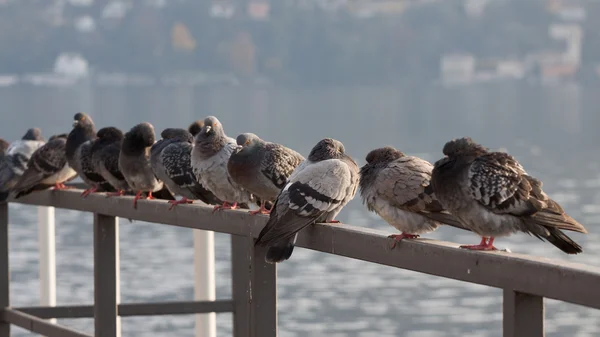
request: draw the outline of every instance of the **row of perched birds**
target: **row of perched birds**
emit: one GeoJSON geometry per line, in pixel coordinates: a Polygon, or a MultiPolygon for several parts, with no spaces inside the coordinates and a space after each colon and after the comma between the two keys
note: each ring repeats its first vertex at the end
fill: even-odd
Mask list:
{"type": "Polygon", "coordinates": [[[156,141],[153,125],[146,123],[138,124],[125,134],[115,127],[106,127],[96,131],[92,118],[83,113],[76,113],[71,133],[52,136],[46,144],[39,129],[29,129],[23,138],[9,145],[4,141],[0,142],[4,151],[0,161],[0,194],[5,201],[10,192],[17,198],[37,190],[49,188],[61,189],[78,175],[90,187],[82,193],[83,197],[95,192],[108,192],[107,197],[135,193],[134,208],[140,198],[152,199],[158,193],[165,192],[172,206],[197,200],[215,206],[213,211],[240,208],[258,208],[252,214],[270,214],[269,220],[261,232],[256,244],[268,247],[265,259],[269,262],[280,262],[290,258],[299,231],[313,223],[332,223],[345,205],[353,199],[358,189],[366,207],[402,233],[390,236],[396,243],[434,230],[442,224],[472,231],[482,237],[480,244],[460,247],[473,250],[495,250],[494,238],[521,231],[550,242],[567,254],[581,253],[583,249],[561,230],[588,233],[584,227],[565,213],[561,207],[543,192],[541,182],[528,174],[512,156],[502,152],[492,152],[467,137],[449,141],[443,148],[444,157],[433,165],[422,159],[407,155],[391,147],[378,148],[369,152],[362,168],[347,154],[341,142],[328,138],[318,141],[306,158],[283,145],[267,142],[252,133],[241,134],[235,139],[226,136],[222,124],[213,116],[193,123],[186,129],[169,128],[162,131],[160,140],[156,141]]]}

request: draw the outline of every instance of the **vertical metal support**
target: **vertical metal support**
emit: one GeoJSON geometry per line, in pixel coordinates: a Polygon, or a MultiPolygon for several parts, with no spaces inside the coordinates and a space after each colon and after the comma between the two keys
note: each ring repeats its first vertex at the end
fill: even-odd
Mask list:
{"type": "Polygon", "coordinates": [[[508,289],[504,289],[503,294],[503,337],[545,337],[544,324],[544,308],[543,297],[523,293],[508,289]]]}
{"type": "Polygon", "coordinates": [[[240,236],[231,235],[231,243],[232,253],[231,257],[232,267],[232,295],[234,302],[233,333],[233,337],[251,337],[250,313],[251,295],[251,267],[248,253],[250,246],[248,238],[240,236]]]}
{"type": "MultiPolygon", "coordinates": [[[[56,306],[56,285],[55,232],[55,211],[54,207],[41,207],[37,207],[38,213],[38,236],[39,248],[40,302],[40,306],[56,306]]],[[[56,319],[50,319],[51,323],[56,323],[56,319]]]]}
{"type": "Polygon", "coordinates": [[[277,287],[276,264],[273,264],[265,262],[265,257],[267,249],[263,247],[254,247],[253,252],[253,272],[252,295],[252,313],[251,317],[254,337],[275,337],[278,335],[277,324],[277,287]]]}
{"type": "MultiPolygon", "coordinates": [[[[8,208],[8,203],[0,203],[0,308],[5,308],[10,306],[10,279],[9,256],[9,244],[8,231],[9,227],[8,208]]],[[[10,324],[6,322],[0,322],[0,337],[10,337],[10,324]]]]}
{"type": "Polygon", "coordinates": [[[117,310],[119,283],[118,274],[118,222],[116,217],[98,214],[94,214],[94,301],[95,337],[120,337],[120,331],[117,317],[118,313],[117,310]]]}
{"type": "MultiPolygon", "coordinates": [[[[194,299],[197,301],[213,301],[216,299],[215,288],[215,267],[214,244],[214,232],[210,231],[193,230],[194,254],[194,271],[195,275],[194,284],[194,299]]],[[[216,337],[216,313],[209,313],[207,314],[200,314],[196,315],[195,324],[195,337],[216,337]]]]}
{"type": "Polygon", "coordinates": [[[276,278],[276,265],[267,263],[264,260],[266,249],[261,247],[255,247],[253,238],[232,235],[231,239],[232,245],[232,270],[233,298],[235,303],[234,322],[234,337],[277,337],[277,301],[276,278]]]}

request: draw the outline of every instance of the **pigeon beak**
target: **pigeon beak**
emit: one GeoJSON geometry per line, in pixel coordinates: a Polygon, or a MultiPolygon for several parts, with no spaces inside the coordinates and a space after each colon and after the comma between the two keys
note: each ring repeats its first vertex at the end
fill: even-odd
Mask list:
{"type": "Polygon", "coordinates": [[[208,134],[209,134],[212,129],[212,127],[210,126],[205,126],[205,133],[208,134]]]}
{"type": "Polygon", "coordinates": [[[239,145],[238,145],[236,149],[239,151],[239,150],[243,149],[243,146],[239,145]]]}

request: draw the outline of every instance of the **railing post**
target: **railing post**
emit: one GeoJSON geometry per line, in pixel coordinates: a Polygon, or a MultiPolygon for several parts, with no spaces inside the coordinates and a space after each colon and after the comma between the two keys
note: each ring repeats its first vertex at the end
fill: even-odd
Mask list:
{"type": "Polygon", "coordinates": [[[545,337],[544,324],[544,308],[543,297],[523,293],[508,289],[504,289],[503,294],[503,337],[545,337]]]}
{"type": "MultiPolygon", "coordinates": [[[[214,232],[210,231],[193,230],[195,279],[194,284],[194,300],[199,301],[205,300],[212,301],[216,300],[215,289],[215,268],[214,245],[214,232]]],[[[196,315],[195,326],[195,337],[216,337],[216,313],[209,313],[207,314],[200,314],[196,315]]]]}
{"type": "MultiPolygon", "coordinates": [[[[38,208],[38,235],[39,247],[40,301],[40,306],[56,306],[56,280],[55,237],[55,211],[54,207],[45,207],[39,206],[38,208]]],[[[50,319],[51,323],[56,323],[56,319],[50,319]]]]}
{"type": "Polygon", "coordinates": [[[118,225],[118,221],[116,217],[99,214],[94,214],[94,303],[95,337],[120,337],[120,326],[118,318],[117,306],[119,298],[119,273],[118,268],[119,264],[118,225]]]}
{"type": "MultiPolygon", "coordinates": [[[[8,208],[8,203],[0,203],[0,308],[6,308],[10,306],[10,279],[9,256],[9,244],[8,231],[9,227],[8,208]]],[[[10,337],[10,324],[6,322],[0,322],[0,337],[10,337]]]]}
{"type": "Polygon", "coordinates": [[[232,296],[234,301],[233,332],[233,337],[250,337],[251,328],[250,319],[250,307],[251,299],[250,295],[251,287],[250,281],[251,277],[250,271],[251,267],[248,254],[250,247],[248,238],[241,236],[231,235],[231,242],[232,284],[232,296]]]}
{"type": "Polygon", "coordinates": [[[252,314],[251,318],[253,327],[253,337],[275,337],[278,335],[277,324],[277,287],[276,264],[267,263],[264,259],[266,252],[266,248],[262,247],[254,247],[253,252],[253,264],[252,303],[252,314]]]}
{"type": "Polygon", "coordinates": [[[251,237],[233,236],[231,240],[232,246],[232,270],[233,298],[235,303],[234,322],[234,337],[277,337],[277,302],[276,279],[276,265],[264,262],[265,249],[261,247],[254,247],[254,241],[251,237]]]}

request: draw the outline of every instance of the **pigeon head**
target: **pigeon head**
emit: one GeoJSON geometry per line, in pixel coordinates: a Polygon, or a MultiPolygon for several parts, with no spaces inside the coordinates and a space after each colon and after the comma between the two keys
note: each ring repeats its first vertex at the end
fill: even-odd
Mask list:
{"type": "Polygon", "coordinates": [[[210,156],[221,150],[227,143],[228,141],[221,124],[217,118],[213,116],[208,116],[204,121],[204,126],[201,131],[197,134],[195,139],[196,145],[200,152],[205,156],[210,156]]]}
{"type": "Polygon", "coordinates": [[[42,134],[40,128],[29,128],[26,133],[22,138],[22,140],[26,140],[39,141],[43,140],[42,134]]]}
{"type": "Polygon", "coordinates": [[[240,134],[236,139],[236,142],[238,146],[240,146],[244,148],[248,147],[251,148],[261,143],[261,139],[256,135],[252,133],[242,133],[244,134],[240,134]]]}
{"type": "Polygon", "coordinates": [[[404,156],[404,153],[392,147],[385,147],[381,148],[375,149],[367,153],[366,160],[368,164],[383,163],[387,163],[404,156]]]}
{"type": "Polygon", "coordinates": [[[1,138],[0,139],[0,155],[4,155],[9,146],[9,143],[5,140],[1,138]]]}
{"type": "Polygon", "coordinates": [[[209,136],[213,134],[220,135],[224,135],[224,131],[222,125],[219,120],[215,117],[214,116],[210,116],[204,119],[204,126],[201,131],[200,134],[205,134],[209,136]]]}
{"type": "Polygon", "coordinates": [[[192,142],[192,136],[190,132],[184,129],[176,128],[166,128],[168,129],[164,129],[161,133],[161,137],[164,139],[179,139],[183,141],[186,141],[190,143],[192,142]]]}
{"type": "Polygon", "coordinates": [[[123,142],[122,149],[125,153],[130,154],[136,154],[144,152],[147,147],[151,147],[155,143],[155,138],[154,127],[150,123],[144,122],[137,125],[130,129],[130,131],[125,134],[123,142]]]}
{"type": "Polygon", "coordinates": [[[482,155],[488,152],[488,149],[476,143],[469,137],[462,137],[464,138],[454,139],[450,141],[445,144],[443,150],[443,154],[449,157],[465,156],[472,157],[477,157],[482,155]]]}
{"type": "Polygon", "coordinates": [[[325,138],[317,143],[313,148],[310,153],[308,157],[309,160],[315,162],[330,159],[339,159],[345,156],[345,149],[342,143],[334,139],[329,138],[325,138]]]}
{"type": "Polygon", "coordinates": [[[97,134],[98,138],[108,141],[119,141],[123,139],[124,137],[122,131],[117,128],[113,127],[106,127],[101,129],[100,129],[97,134]]]}
{"type": "Polygon", "coordinates": [[[94,124],[91,118],[86,114],[82,112],[78,112],[74,117],[73,127],[81,126],[82,127],[89,126],[87,127],[92,127],[95,125],[94,124]]]}
{"type": "Polygon", "coordinates": [[[189,125],[188,130],[189,133],[194,137],[201,131],[204,126],[204,121],[202,120],[197,120],[189,125]]]}

